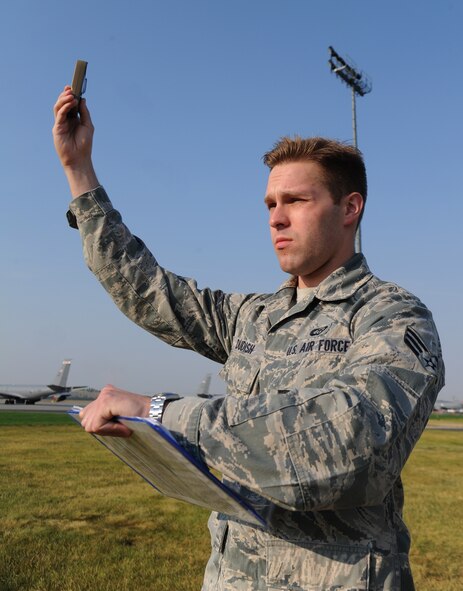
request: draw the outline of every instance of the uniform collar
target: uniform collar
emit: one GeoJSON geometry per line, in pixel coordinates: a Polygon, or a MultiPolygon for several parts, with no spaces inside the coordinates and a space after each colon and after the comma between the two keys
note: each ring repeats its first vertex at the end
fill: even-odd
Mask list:
{"type": "Polygon", "coordinates": [[[347,261],[345,265],[339,268],[329,276],[316,288],[315,293],[316,297],[322,301],[329,301],[344,300],[349,298],[361,287],[371,279],[372,275],[365,258],[361,253],[355,255],[347,261]]]}
{"type": "Polygon", "coordinates": [[[315,288],[312,296],[295,305],[295,292],[297,285],[297,277],[292,277],[281,285],[277,292],[268,298],[264,303],[271,326],[289,316],[307,309],[315,299],[322,301],[341,301],[350,298],[357,290],[371,279],[372,274],[365,259],[362,254],[356,254],[344,264],[331,274],[315,288]]]}

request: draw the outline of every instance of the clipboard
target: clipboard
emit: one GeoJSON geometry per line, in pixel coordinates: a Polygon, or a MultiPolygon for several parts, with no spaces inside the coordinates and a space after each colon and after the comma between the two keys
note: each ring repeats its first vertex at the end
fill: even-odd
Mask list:
{"type": "MultiPolygon", "coordinates": [[[[158,421],[149,418],[120,416],[116,420],[126,425],[133,432],[129,438],[91,435],[144,479],[150,485],[163,495],[219,512],[260,527],[265,527],[265,520],[244,500],[233,490],[218,479],[205,464],[194,457],[178,443],[171,433],[158,421]]],[[[79,412],[81,408],[75,407],[67,413],[80,425],[79,412]]]]}

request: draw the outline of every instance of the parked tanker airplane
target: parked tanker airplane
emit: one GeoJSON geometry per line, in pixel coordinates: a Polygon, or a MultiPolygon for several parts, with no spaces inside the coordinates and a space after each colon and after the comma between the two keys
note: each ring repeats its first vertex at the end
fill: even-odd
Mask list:
{"type": "Polygon", "coordinates": [[[4,404],[34,404],[41,399],[51,397],[56,401],[60,401],[65,399],[71,395],[74,390],[86,387],[84,386],[66,386],[72,360],[66,359],[63,362],[53,383],[49,385],[32,387],[28,386],[21,387],[21,386],[2,387],[3,389],[0,393],[0,397],[6,399],[4,404]]]}
{"type": "MultiPolygon", "coordinates": [[[[210,389],[211,378],[211,374],[207,374],[204,379],[200,383],[196,392],[195,391],[195,396],[209,399],[219,397],[220,395],[211,394],[209,391],[210,389]]],[[[166,395],[172,395],[179,396],[177,393],[171,392],[164,392],[160,393],[166,395]]],[[[147,396],[151,396],[151,394],[146,394],[147,396]]]]}

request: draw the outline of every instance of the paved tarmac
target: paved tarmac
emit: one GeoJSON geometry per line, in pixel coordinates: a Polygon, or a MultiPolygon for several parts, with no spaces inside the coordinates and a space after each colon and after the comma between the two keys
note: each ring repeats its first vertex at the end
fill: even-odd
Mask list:
{"type": "Polygon", "coordinates": [[[0,412],[4,411],[25,412],[36,412],[59,413],[65,413],[71,409],[75,405],[84,406],[90,402],[90,400],[68,400],[60,402],[51,402],[46,400],[42,400],[32,405],[22,404],[5,404],[5,402],[0,402],[0,412]]]}

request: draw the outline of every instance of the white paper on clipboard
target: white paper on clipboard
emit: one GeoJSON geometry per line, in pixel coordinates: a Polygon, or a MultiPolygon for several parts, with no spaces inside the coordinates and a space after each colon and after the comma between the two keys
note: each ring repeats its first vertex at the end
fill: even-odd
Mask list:
{"type": "MultiPolygon", "coordinates": [[[[129,438],[92,435],[102,444],[143,478],[153,487],[164,495],[226,514],[254,525],[265,526],[265,521],[254,509],[211,473],[206,465],[196,459],[177,443],[171,433],[156,420],[139,417],[117,417],[118,421],[124,424],[133,432],[129,438]]],[[[69,411],[69,415],[79,423],[78,408],[69,411]]]]}

